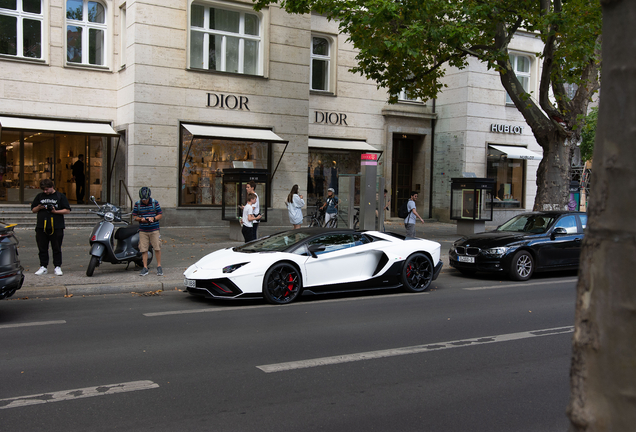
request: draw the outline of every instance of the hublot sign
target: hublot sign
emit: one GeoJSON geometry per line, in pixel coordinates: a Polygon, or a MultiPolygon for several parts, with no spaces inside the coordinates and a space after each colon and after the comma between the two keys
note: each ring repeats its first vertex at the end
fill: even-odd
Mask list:
{"type": "Polygon", "coordinates": [[[491,124],[491,132],[505,133],[514,134],[522,134],[523,132],[523,127],[519,126],[508,125],[496,124],[491,124]]]}
{"type": "Polygon", "coordinates": [[[208,107],[224,109],[237,110],[245,110],[250,111],[248,104],[249,100],[246,96],[242,96],[228,95],[212,93],[207,93],[207,105],[208,107]]]}

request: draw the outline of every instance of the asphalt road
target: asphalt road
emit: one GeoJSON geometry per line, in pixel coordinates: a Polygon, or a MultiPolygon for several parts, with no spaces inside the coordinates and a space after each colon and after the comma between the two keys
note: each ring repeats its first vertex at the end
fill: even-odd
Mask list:
{"type": "Polygon", "coordinates": [[[271,306],[259,301],[227,303],[202,300],[177,291],[145,296],[131,294],[5,301],[0,304],[0,422],[2,430],[23,431],[146,431],[562,431],[567,429],[568,381],[575,296],[576,273],[542,276],[518,284],[491,276],[470,279],[453,272],[441,275],[427,294],[405,294],[396,291],[348,296],[308,297],[288,306],[271,306]]]}

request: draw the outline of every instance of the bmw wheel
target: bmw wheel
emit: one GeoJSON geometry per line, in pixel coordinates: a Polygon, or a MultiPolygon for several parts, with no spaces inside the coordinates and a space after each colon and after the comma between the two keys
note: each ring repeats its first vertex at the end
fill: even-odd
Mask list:
{"type": "Polygon", "coordinates": [[[526,281],[532,276],[534,269],[534,261],[532,256],[526,251],[518,251],[514,256],[512,260],[510,271],[510,278],[514,280],[522,281],[526,281]]]}
{"type": "Polygon", "coordinates": [[[402,272],[402,283],[405,290],[411,292],[422,292],[429,288],[433,277],[433,265],[430,258],[424,254],[420,253],[414,253],[405,260],[402,272]]]}
{"type": "Polygon", "coordinates": [[[292,265],[288,263],[277,263],[270,268],[265,275],[263,286],[263,294],[267,302],[278,305],[289,303],[296,299],[300,293],[302,288],[302,278],[298,270],[292,265]]]}

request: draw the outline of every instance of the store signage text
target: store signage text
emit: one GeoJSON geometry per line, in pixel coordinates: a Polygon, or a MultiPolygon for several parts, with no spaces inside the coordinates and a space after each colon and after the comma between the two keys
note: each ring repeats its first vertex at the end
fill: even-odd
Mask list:
{"type": "Polygon", "coordinates": [[[225,95],[223,94],[207,93],[207,107],[226,109],[235,110],[245,110],[250,111],[248,105],[249,99],[245,96],[225,95]]]}
{"type": "Polygon", "coordinates": [[[315,123],[318,123],[334,125],[343,125],[348,126],[346,121],[347,115],[343,113],[330,112],[324,111],[315,111],[315,123]]]}
{"type": "Polygon", "coordinates": [[[506,125],[498,124],[491,124],[491,132],[505,133],[514,134],[522,134],[523,132],[523,127],[521,126],[506,125]]]}

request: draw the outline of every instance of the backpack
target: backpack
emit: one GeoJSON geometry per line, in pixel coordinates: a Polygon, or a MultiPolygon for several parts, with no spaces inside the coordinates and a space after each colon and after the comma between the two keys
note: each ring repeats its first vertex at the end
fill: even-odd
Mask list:
{"type": "MultiPolygon", "coordinates": [[[[152,201],[153,213],[156,213],[156,201],[152,198],[150,198],[151,203],[152,201]]],[[[135,207],[136,205],[138,209],[141,205],[141,200],[137,201],[136,200],[135,207]]]]}
{"type": "Polygon", "coordinates": [[[398,209],[398,211],[397,213],[398,217],[404,219],[409,216],[409,215],[411,211],[408,210],[408,202],[410,201],[406,200],[398,209]]]}

